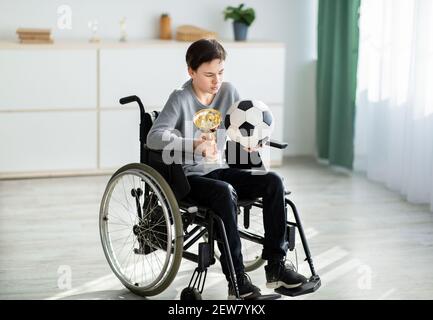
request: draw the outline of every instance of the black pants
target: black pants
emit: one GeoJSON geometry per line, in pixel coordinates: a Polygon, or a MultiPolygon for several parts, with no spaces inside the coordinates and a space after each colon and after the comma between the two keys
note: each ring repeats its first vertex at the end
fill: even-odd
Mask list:
{"type": "MultiPolygon", "coordinates": [[[[227,169],[218,169],[202,176],[187,176],[192,189],[189,196],[199,204],[210,208],[222,218],[226,231],[235,270],[237,274],[244,271],[243,259],[241,252],[241,243],[237,225],[237,199],[262,197],[263,203],[264,243],[262,258],[266,260],[284,258],[288,249],[286,238],[286,219],[284,187],[281,177],[272,171],[264,174],[255,174],[247,170],[229,168],[227,169]]],[[[218,243],[221,254],[221,264],[224,273],[229,280],[229,272],[225,259],[222,244],[218,243]]]]}

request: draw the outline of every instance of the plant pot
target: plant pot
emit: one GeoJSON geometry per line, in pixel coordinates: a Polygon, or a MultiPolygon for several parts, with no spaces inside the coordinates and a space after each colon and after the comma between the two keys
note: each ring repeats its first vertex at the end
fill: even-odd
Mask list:
{"type": "Polygon", "coordinates": [[[247,37],[248,25],[244,24],[246,23],[238,22],[233,22],[233,26],[235,41],[245,41],[247,37]]]}

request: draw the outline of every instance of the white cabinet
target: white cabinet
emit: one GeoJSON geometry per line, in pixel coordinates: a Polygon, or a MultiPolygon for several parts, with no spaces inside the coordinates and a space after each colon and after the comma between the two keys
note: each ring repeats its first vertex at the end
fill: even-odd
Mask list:
{"type": "Polygon", "coordinates": [[[284,100],[284,85],[285,55],[283,47],[277,47],[265,48],[261,47],[257,48],[228,48],[228,56],[225,65],[225,79],[231,82],[235,85],[243,99],[255,99],[260,100],[268,104],[278,104],[282,105],[284,100]]]}
{"type": "MultiPolygon", "coordinates": [[[[251,99],[260,100],[267,104],[273,113],[275,124],[275,128],[271,138],[275,140],[282,141],[283,137],[284,101],[284,81],[285,59],[285,50],[283,46],[275,47],[228,48],[228,56],[225,65],[225,79],[235,85],[242,99],[251,99]]],[[[265,147],[261,153],[263,160],[272,165],[282,165],[283,151],[273,148],[265,147]]]]}
{"type": "Polygon", "coordinates": [[[53,47],[16,46],[15,48],[0,49],[0,176],[25,176],[26,172],[30,176],[44,172],[48,174],[59,172],[96,171],[97,166],[97,50],[76,48],[57,49],[53,47]]]}
{"type": "MultiPolygon", "coordinates": [[[[283,106],[279,105],[269,105],[270,108],[274,117],[275,125],[274,130],[271,136],[271,139],[276,140],[282,142],[284,123],[283,124],[284,119],[283,114],[283,106]]],[[[265,146],[261,152],[261,156],[264,161],[269,163],[272,165],[282,165],[283,150],[278,149],[269,147],[270,146],[265,146]]]]}
{"type": "Polygon", "coordinates": [[[101,49],[100,54],[100,82],[101,108],[119,106],[118,98],[130,95],[136,95],[140,97],[144,105],[154,108],[161,109],[171,93],[189,78],[187,71],[185,59],[185,54],[187,46],[183,47],[176,47],[171,49],[154,47],[149,48],[124,50],[125,49],[101,49]]]}
{"type": "Polygon", "coordinates": [[[139,129],[140,116],[138,106],[137,106],[136,110],[127,109],[123,110],[102,110],[100,116],[100,164],[101,168],[107,169],[119,167],[128,163],[135,162],[140,162],[139,129]]]}
{"type": "Polygon", "coordinates": [[[96,142],[96,112],[88,111],[78,112],[32,112],[4,113],[0,114],[0,172],[23,172],[54,171],[93,170],[97,169],[96,157],[97,153],[96,142]]]}
{"type": "Polygon", "coordinates": [[[46,109],[96,108],[97,90],[97,75],[96,50],[55,50],[43,49],[41,50],[0,50],[0,110],[39,109],[46,109]]]}
{"type": "MultiPolygon", "coordinates": [[[[86,44],[69,43],[63,44],[26,46],[18,44],[0,42],[0,177],[52,175],[70,173],[110,172],[127,163],[139,161],[139,111],[137,105],[121,106],[118,101],[122,96],[139,95],[147,110],[161,110],[172,91],[180,86],[189,78],[184,55],[190,43],[170,41],[151,41],[146,42],[121,44],[117,43],[86,44]]],[[[222,42],[227,52],[225,80],[233,83],[243,99],[258,99],[268,104],[274,115],[276,123],[272,138],[279,140],[283,138],[284,84],[284,45],[277,43],[246,43],[222,42]]],[[[273,149],[263,152],[265,160],[275,164],[282,164],[282,151],[273,149]]]]}

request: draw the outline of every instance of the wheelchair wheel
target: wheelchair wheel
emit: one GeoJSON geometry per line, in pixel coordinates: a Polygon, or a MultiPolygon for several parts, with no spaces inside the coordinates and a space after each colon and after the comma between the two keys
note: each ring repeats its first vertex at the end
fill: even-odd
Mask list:
{"type": "Polygon", "coordinates": [[[182,259],[183,241],[183,231],[180,213],[177,201],[171,189],[163,177],[155,170],[149,166],[138,163],[133,163],[120,168],[111,178],[107,185],[102,199],[100,208],[99,227],[101,240],[105,256],[112,270],[121,282],[131,291],[142,296],[152,296],[160,293],[168,287],[176,276],[182,259]]]}

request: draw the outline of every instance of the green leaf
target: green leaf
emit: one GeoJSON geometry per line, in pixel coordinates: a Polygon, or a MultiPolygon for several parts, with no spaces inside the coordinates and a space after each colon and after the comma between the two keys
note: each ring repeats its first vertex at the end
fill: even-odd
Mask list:
{"type": "Polygon", "coordinates": [[[249,26],[252,24],[255,19],[255,13],[254,9],[250,8],[247,8],[243,9],[245,4],[241,3],[238,7],[227,6],[223,12],[224,16],[224,20],[231,19],[235,21],[236,22],[241,22],[246,24],[249,26]]]}

